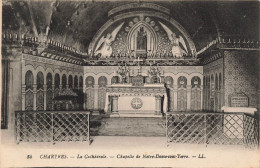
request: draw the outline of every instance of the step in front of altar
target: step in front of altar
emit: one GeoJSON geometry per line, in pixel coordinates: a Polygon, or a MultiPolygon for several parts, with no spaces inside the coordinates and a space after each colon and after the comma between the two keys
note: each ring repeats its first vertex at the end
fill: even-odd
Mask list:
{"type": "Polygon", "coordinates": [[[90,132],[92,136],[140,136],[147,137],[152,136],[150,137],[159,136],[165,136],[166,131],[165,130],[165,118],[139,117],[121,117],[113,118],[107,117],[95,116],[97,121],[93,121],[94,119],[92,119],[90,128],[90,132]]]}

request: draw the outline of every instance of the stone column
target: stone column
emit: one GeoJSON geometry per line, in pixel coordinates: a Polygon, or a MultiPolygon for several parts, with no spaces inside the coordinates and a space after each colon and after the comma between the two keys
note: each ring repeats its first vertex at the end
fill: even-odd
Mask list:
{"type": "MultiPolygon", "coordinates": [[[[55,86],[56,85],[52,84],[52,92],[53,90],[52,98],[54,98],[55,94],[55,86]]],[[[52,110],[54,110],[54,102],[52,100],[52,110]]]]}
{"type": "Polygon", "coordinates": [[[45,84],[43,85],[44,97],[44,111],[46,111],[47,107],[47,85],[45,84]]]}
{"type": "Polygon", "coordinates": [[[34,97],[33,102],[33,111],[36,111],[36,106],[37,92],[37,86],[35,83],[33,86],[33,93],[34,97]]]}
{"type": "Polygon", "coordinates": [[[59,86],[60,92],[62,89],[62,84],[60,84],[59,86]]]}
{"type": "Polygon", "coordinates": [[[175,84],[173,89],[174,95],[174,99],[173,97],[174,101],[174,111],[177,111],[177,96],[178,86],[176,85],[175,84]]]}
{"type": "Polygon", "coordinates": [[[26,91],[25,93],[26,85],[22,85],[22,111],[25,111],[25,97],[26,91]]]}
{"type": "Polygon", "coordinates": [[[203,109],[203,103],[204,99],[203,95],[204,97],[203,85],[200,86],[201,94],[201,111],[205,109],[203,109]]]}
{"type": "Polygon", "coordinates": [[[155,115],[160,115],[161,113],[161,96],[160,95],[156,95],[155,98],[155,115]]]}
{"type": "Polygon", "coordinates": [[[84,93],[83,98],[84,96],[83,109],[86,110],[87,110],[87,88],[84,84],[83,86],[83,95],[84,93]]]}
{"type": "Polygon", "coordinates": [[[94,85],[94,109],[97,110],[98,110],[98,89],[99,85],[94,85]]]}
{"type": "Polygon", "coordinates": [[[191,85],[187,85],[187,110],[190,111],[191,109],[191,85]]]}
{"type": "MultiPolygon", "coordinates": [[[[168,111],[174,111],[174,93],[173,88],[169,87],[168,88],[168,100],[169,100],[167,105],[168,111]]],[[[167,100],[167,97],[166,98],[167,100]]]]}
{"type": "Polygon", "coordinates": [[[112,112],[118,112],[118,96],[112,96],[112,112]]]}

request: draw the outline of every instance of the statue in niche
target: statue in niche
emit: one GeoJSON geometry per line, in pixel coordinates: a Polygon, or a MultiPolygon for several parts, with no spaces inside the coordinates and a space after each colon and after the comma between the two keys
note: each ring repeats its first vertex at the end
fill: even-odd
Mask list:
{"type": "Polygon", "coordinates": [[[147,35],[142,26],[140,29],[140,30],[137,35],[137,50],[145,50],[146,52],[147,46],[147,35]]]}
{"type": "Polygon", "coordinates": [[[121,23],[116,29],[115,28],[111,34],[109,32],[106,36],[106,37],[104,36],[100,39],[96,47],[94,54],[96,57],[99,54],[101,54],[101,58],[106,58],[111,56],[113,51],[112,52],[112,48],[111,46],[116,37],[117,34],[121,28],[124,23],[125,22],[121,23]]]}
{"type": "Polygon", "coordinates": [[[183,55],[187,55],[188,52],[187,47],[184,40],[182,36],[179,35],[179,38],[177,38],[176,34],[171,31],[167,26],[160,22],[159,22],[163,28],[167,33],[168,37],[171,42],[172,46],[172,52],[173,56],[177,57],[178,58],[183,57],[183,55]]]}

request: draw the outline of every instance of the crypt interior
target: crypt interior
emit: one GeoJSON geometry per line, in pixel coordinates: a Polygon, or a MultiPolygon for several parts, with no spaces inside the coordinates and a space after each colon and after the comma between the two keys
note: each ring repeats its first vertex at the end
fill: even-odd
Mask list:
{"type": "MultiPolygon", "coordinates": [[[[70,140],[83,140],[91,135],[91,123],[104,117],[114,123],[114,127],[94,130],[97,135],[121,135],[116,124],[124,124],[130,121],[129,125],[136,125],[128,135],[145,135],[135,131],[140,123],[147,123],[141,129],[151,129],[149,136],[156,134],[165,136],[165,126],[177,134],[167,134],[170,142],[180,142],[181,132],[185,124],[191,127],[197,126],[197,130],[184,132],[197,138],[196,143],[201,142],[200,123],[207,121],[217,123],[221,120],[226,125],[221,133],[225,138],[225,142],[231,142],[230,138],[236,138],[240,144],[241,135],[245,139],[245,133],[239,134],[252,127],[253,133],[246,137],[251,137],[250,144],[257,144],[258,131],[259,95],[260,91],[259,76],[259,2],[191,1],[88,1],[2,1],[2,86],[1,129],[15,135],[16,141],[51,141],[56,138],[57,141],[66,141],[66,138],[58,139],[73,134],[63,133],[73,127],[80,129],[70,140]],[[50,134],[46,133],[41,134],[34,130],[49,130],[49,123],[57,121],[57,127],[53,126],[52,130],[60,133],[51,140],[47,138],[50,134]],[[163,121],[162,128],[153,127],[152,122],[163,121]],[[87,124],[73,126],[74,121],[80,124],[83,117],[87,124]],[[86,135],[82,133],[84,129],[89,131],[86,135]],[[171,122],[176,126],[172,129],[171,122]],[[119,131],[113,133],[113,129],[119,131]]],[[[221,130],[216,125],[210,124],[213,130],[221,130]]],[[[214,137],[220,136],[220,131],[215,131],[214,137]]]]}

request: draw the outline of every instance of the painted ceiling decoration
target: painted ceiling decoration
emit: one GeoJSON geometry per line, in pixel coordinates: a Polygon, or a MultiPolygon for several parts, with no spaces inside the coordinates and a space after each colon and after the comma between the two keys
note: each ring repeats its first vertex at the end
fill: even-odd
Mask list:
{"type": "MultiPolygon", "coordinates": [[[[175,57],[179,58],[185,56],[192,57],[196,57],[196,50],[195,45],[191,37],[187,31],[175,20],[168,15],[162,12],[161,13],[162,9],[168,9],[152,3],[147,4],[148,8],[146,10],[146,5],[136,5],[136,3],[126,5],[121,6],[123,7],[118,7],[113,10],[109,11],[109,16],[113,15],[97,32],[94,36],[89,46],[88,53],[91,58],[97,56],[96,52],[99,42],[104,40],[103,39],[105,35],[110,33],[107,31],[112,31],[113,27],[116,27],[116,24],[119,24],[124,21],[127,21],[127,23],[123,25],[122,29],[118,34],[117,38],[112,37],[113,41],[109,39],[109,45],[111,45],[111,49],[108,50],[112,54],[103,53],[103,54],[99,52],[101,58],[104,58],[112,56],[133,56],[135,57],[141,54],[146,54],[146,52],[148,56],[158,55],[162,55],[170,57],[175,57]],[[142,43],[142,40],[137,41],[142,30],[145,35],[146,40],[143,40],[145,46],[140,45],[139,43],[142,43]],[[131,8],[131,12],[122,12],[127,11],[131,8]],[[139,12],[138,8],[143,9],[139,12]],[[122,14],[114,14],[120,12],[122,14]],[[150,11],[151,8],[154,11],[150,11]],[[168,26],[164,25],[167,24],[168,26]]],[[[165,10],[166,12],[170,10],[165,10]]]]}
{"type": "MultiPolygon", "coordinates": [[[[30,53],[37,54],[36,49],[38,54],[56,58],[61,57],[65,60],[69,60],[79,62],[84,59],[85,63],[89,65],[96,65],[117,64],[114,60],[129,58],[144,57],[151,59],[147,64],[150,65],[154,63],[153,59],[167,59],[167,65],[192,65],[206,52],[217,46],[226,48],[258,46],[258,33],[259,27],[258,22],[259,18],[258,13],[259,13],[258,2],[211,2],[169,1],[140,1],[136,2],[114,1],[63,1],[59,0],[47,1],[25,1],[3,1],[3,22],[2,27],[4,40],[9,43],[7,39],[15,39],[15,42],[23,45],[22,51],[30,53]],[[95,60],[102,60],[112,58],[111,60],[96,64],[95,60]]],[[[166,64],[162,62],[158,64],[166,64]]]]}

